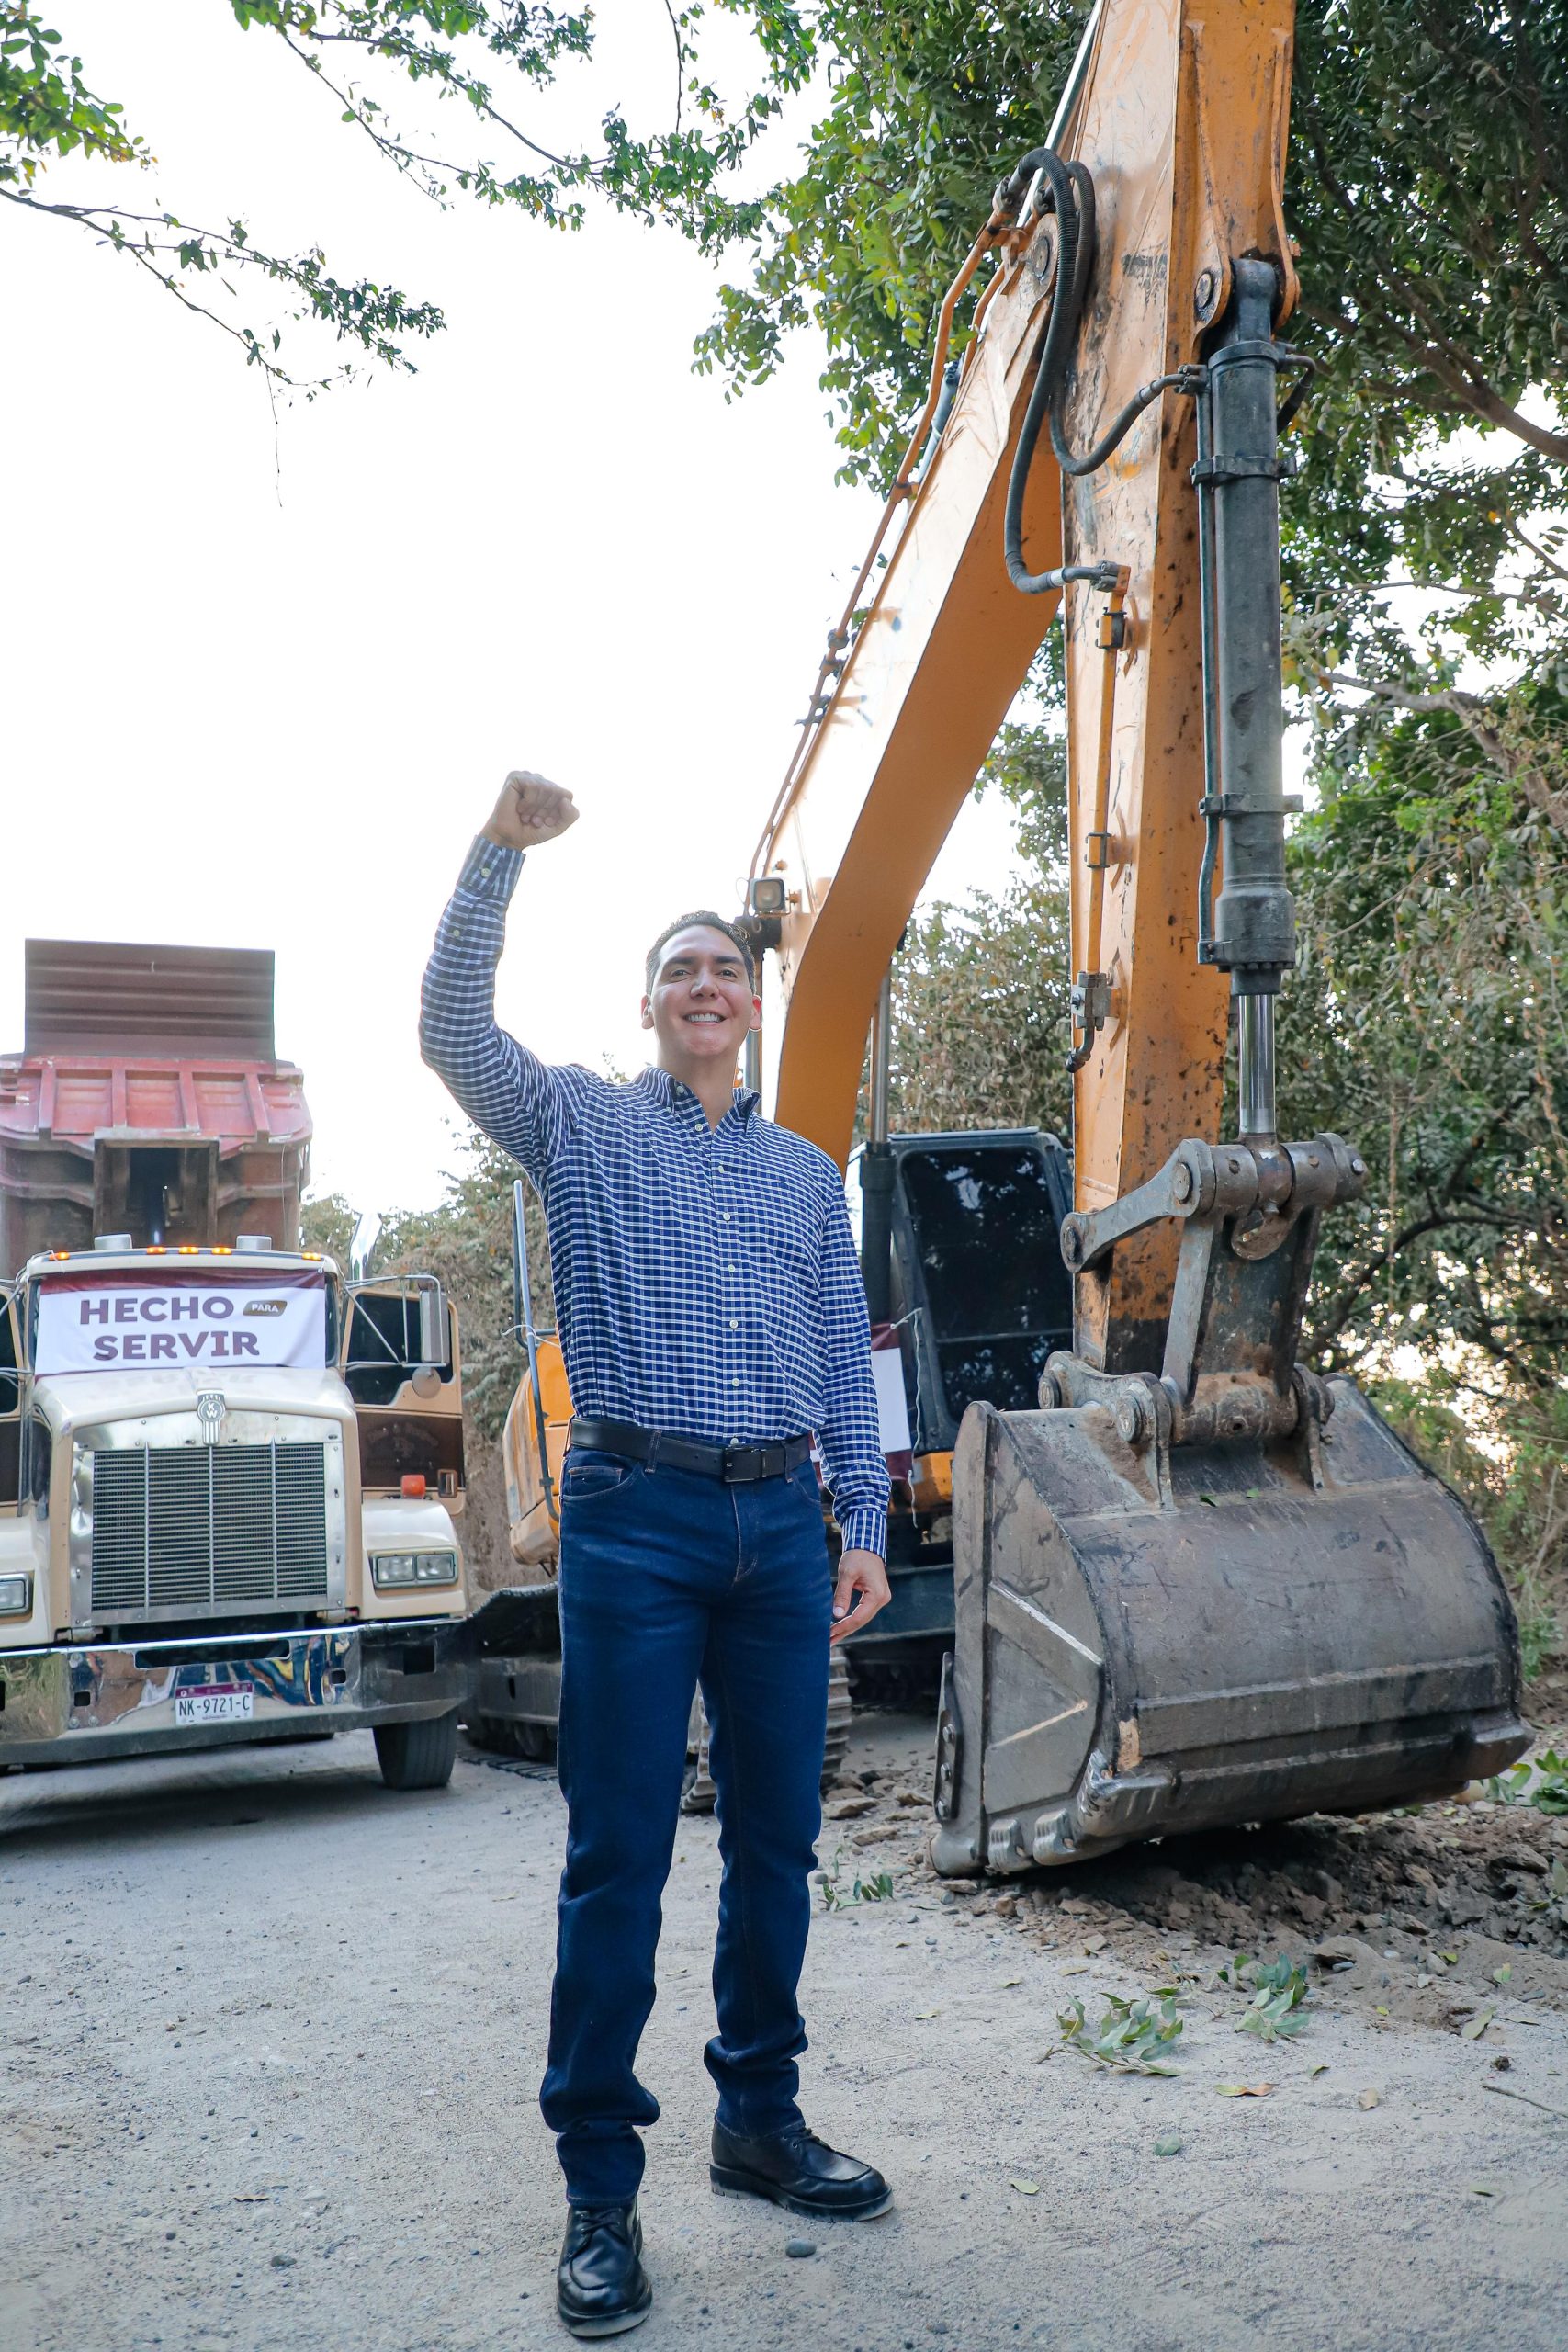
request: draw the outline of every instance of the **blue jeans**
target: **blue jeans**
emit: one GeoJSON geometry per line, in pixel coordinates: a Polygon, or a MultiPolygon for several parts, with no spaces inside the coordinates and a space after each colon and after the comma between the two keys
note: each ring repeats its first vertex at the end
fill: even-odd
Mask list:
{"type": "Polygon", "coordinates": [[[638,2129],[657,2120],[660,2107],[634,2072],[638,2041],[655,1997],[655,1959],[685,1767],[690,1704],[699,1678],[709,1717],[723,1863],[713,1983],[718,2031],[705,2051],[723,2124],[748,2136],[779,2132],[799,2121],[797,2059],[807,2046],[795,1996],[808,1928],[825,1734],[831,1585],[816,1474],[809,1462],[791,1475],[743,1487],[573,1447],[562,1480],[560,1779],[569,1811],[548,2058],[540,2098],[574,2203],[626,2203],[637,2192],[645,2162],[638,2129]]]}

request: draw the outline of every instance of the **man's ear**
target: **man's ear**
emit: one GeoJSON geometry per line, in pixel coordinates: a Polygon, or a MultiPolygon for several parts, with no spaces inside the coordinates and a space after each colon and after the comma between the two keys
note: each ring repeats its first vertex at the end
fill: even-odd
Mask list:
{"type": "Polygon", "coordinates": [[[751,1001],[751,1012],[748,1029],[752,1033],[760,1031],[762,1025],[762,1002],[761,997],[754,995],[751,1001]]]}
{"type": "Polygon", "coordinates": [[[640,1023],[645,1030],[651,1030],[654,1026],[652,1012],[651,999],[645,994],[641,1001],[640,1023]]]}

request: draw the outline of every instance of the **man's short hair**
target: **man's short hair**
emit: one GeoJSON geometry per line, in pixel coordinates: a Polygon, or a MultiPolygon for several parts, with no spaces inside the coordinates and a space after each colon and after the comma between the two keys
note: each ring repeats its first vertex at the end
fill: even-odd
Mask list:
{"type": "Polygon", "coordinates": [[[711,910],[698,910],[682,914],[666,927],[649,949],[646,961],[646,987],[650,993],[658,973],[662,951],[671,938],[685,929],[698,926],[715,930],[731,941],[744,963],[753,995],[758,991],[755,960],[750,945],[735,923],[711,910]]]}

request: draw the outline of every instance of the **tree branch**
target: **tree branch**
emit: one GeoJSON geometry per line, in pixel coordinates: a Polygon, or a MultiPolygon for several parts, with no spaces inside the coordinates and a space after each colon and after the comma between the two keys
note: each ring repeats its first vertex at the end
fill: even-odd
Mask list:
{"type": "Polygon", "coordinates": [[[1438,1229],[1506,1231],[1507,1216],[1472,1198],[1461,1204],[1457,1198],[1481,1152],[1531,1098],[1522,1091],[1496,1107],[1472,1131],[1448,1171],[1440,1193],[1434,1197],[1428,1188],[1428,1208],[1419,1216],[1411,1219],[1355,1274],[1338,1287],[1325,1321],[1314,1327],[1310,1347],[1315,1354],[1331,1346],[1349,1318],[1354,1305],[1382,1272],[1416,1241],[1438,1229]]]}
{"type": "Polygon", "coordinates": [[[1456,365],[1433,345],[1424,343],[1392,317],[1388,322],[1439,380],[1478,418],[1506,431],[1542,456],[1558,462],[1568,462],[1568,435],[1536,424],[1497,394],[1480,374],[1456,365]]]}
{"type": "Polygon", "coordinates": [[[445,322],[435,307],[406,304],[400,295],[363,281],[345,285],[328,275],[320,249],[301,256],[280,256],[251,244],[241,222],[223,232],[180,221],[174,215],[138,213],[118,208],[50,201],[0,184],[0,197],[25,210],[63,220],[94,232],[113,250],[129,254],[192,313],[205,318],[241,344],[249,358],[276,384],[310,395],[328,385],[331,378],[296,379],[265,351],[254,330],[236,325],[187,293],[174,270],[161,266],[160,256],[169,256],[184,269],[205,270],[222,265],[256,271],[291,288],[319,322],[333,327],[340,339],[352,338],[386,365],[412,371],[393,336],[400,333],[435,334],[445,322]]]}
{"type": "MultiPolygon", "coordinates": [[[[1436,331],[1424,310],[1416,281],[1404,273],[1354,289],[1362,311],[1381,320],[1472,415],[1509,432],[1543,457],[1568,463],[1568,435],[1537,425],[1502,398],[1487,381],[1477,362],[1450,342],[1445,350],[1431,340],[1436,331]],[[1387,298],[1402,298],[1425,332],[1415,334],[1387,298]]],[[[1358,205],[1332,167],[1314,125],[1310,134],[1321,182],[1349,224],[1362,227],[1370,241],[1369,206],[1358,205]]],[[[1340,333],[1354,334],[1353,323],[1342,318],[1337,322],[1340,333]]]]}
{"type": "Polygon", "coordinates": [[[1548,550],[1537,545],[1520,526],[1509,517],[1505,517],[1506,523],[1511,535],[1521,544],[1549,571],[1557,578],[1568,582],[1568,569],[1555,560],[1548,550]]]}
{"type": "Polygon", "coordinates": [[[1387,682],[1366,680],[1342,672],[1320,671],[1314,673],[1321,684],[1363,692],[1412,713],[1445,713],[1459,719],[1493,765],[1517,787],[1528,805],[1546,819],[1557,831],[1568,837],[1568,787],[1553,789],[1537,764],[1513,749],[1483,715],[1488,706],[1483,698],[1455,687],[1417,695],[1387,682]]]}
{"type": "Polygon", "coordinates": [[[1366,1260],[1359,1271],[1340,1284],[1324,1319],[1314,1325],[1307,1351],[1316,1356],[1330,1348],[1344,1329],[1358,1300],[1371,1284],[1413,1242],[1440,1229],[1497,1231],[1501,1222],[1493,1216],[1470,1212],[1462,1215],[1451,1207],[1431,1209],[1408,1222],[1376,1256],[1366,1260]]]}

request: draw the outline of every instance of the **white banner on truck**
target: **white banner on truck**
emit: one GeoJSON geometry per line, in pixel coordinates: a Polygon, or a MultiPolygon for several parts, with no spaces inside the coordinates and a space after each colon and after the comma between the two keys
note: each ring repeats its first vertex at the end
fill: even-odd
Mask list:
{"type": "Polygon", "coordinates": [[[325,1282],[320,1274],[292,1272],[288,1277],[255,1280],[168,1276],[150,1280],[71,1275],[46,1279],[40,1287],[33,1368],[40,1375],[123,1369],[320,1368],[325,1361],[325,1282]]]}

